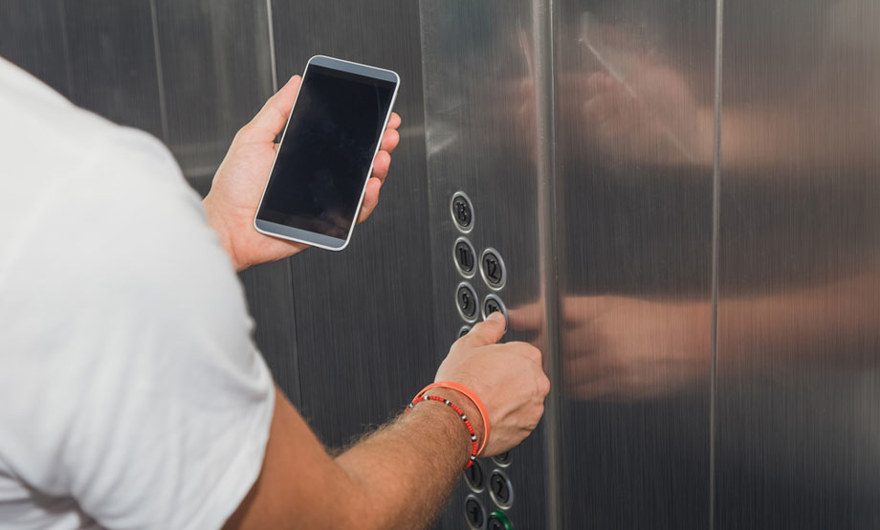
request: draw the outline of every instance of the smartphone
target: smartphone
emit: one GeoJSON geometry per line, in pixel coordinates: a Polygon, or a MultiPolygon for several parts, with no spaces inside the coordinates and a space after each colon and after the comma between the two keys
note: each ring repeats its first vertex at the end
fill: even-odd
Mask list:
{"type": "Polygon", "coordinates": [[[330,250],[341,250],[347,246],[359,213],[374,160],[395,101],[400,81],[396,72],[319,55],[308,60],[299,91],[277,150],[273,166],[256,214],[254,224],[257,232],[330,250]]]}

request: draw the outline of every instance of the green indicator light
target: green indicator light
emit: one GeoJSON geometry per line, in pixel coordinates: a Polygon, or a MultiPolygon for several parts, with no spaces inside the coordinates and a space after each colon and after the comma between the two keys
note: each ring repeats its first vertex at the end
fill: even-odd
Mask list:
{"type": "Polygon", "coordinates": [[[488,525],[489,530],[514,530],[513,524],[504,512],[500,511],[495,511],[489,516],[488,525]]]}

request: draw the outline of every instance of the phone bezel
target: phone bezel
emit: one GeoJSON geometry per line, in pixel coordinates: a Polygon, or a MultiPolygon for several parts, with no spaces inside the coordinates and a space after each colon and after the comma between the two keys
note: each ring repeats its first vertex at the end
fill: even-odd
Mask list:
{"type": "MultiPolygon", "coordinates": [[[[338,238],[261,219],[258,216],[275,168],[280,148],[285,139],[289,123],[299,97],[298,92],[286,124],[265,186],[254,217],[254,228],[260,233],[333,251],[343,250],[349,244],[361,210],[366,189],[376,156],[381,148],[381,136],[378,142],[369,167],[363,178],[363,184],[360,196],[349,231],[345,239],[338,238]]],[[[393,71],[322,55],[316,55],[309,59],[303,74],[303,81],[308,74],[310,66],[314,65],[375,79],[394,83],[394,89],[388,111],[383,122],[382,131],[386,128],[395,104],[400,82],[399,75],[393,71]]]]}

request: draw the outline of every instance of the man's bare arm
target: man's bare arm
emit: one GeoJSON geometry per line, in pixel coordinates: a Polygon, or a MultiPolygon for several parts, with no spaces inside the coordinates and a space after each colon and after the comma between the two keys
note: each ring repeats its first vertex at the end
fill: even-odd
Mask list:
{"type": "MultiPolygon", "coordinates": [[[[362,529],[423,528],[431,522],[450,493],[470,454],[470,437],[461,419],[446,404],[424,401],[334,459],[328,453],[297,412],[281,393],[277,391],[277,400],[261,474],[249,494],[226,524],[231,529],[356,527],[362,529]]],[[[444,380],[455,380],[473,389],[486,403],[493,431],[485,455],[506,451],[524,439],[537,423],[543,411],[543,400],[549,389],[549,382],[540,367],[540,353],[531,346],[521,343],[494,344],[503,334],[505,322],[493,319],[474,327],[471,333],[457,342],[440,371],[444,380]],[[471,374],[485,373],[488,368],[492,376],[476,380],[471,374]],[[496,384],[506,378],[508,385],[496,384]]],[[[431,392],[451,400],[465,411],[478,433],[484,432],[478,412],[464,396],[454,391],[442,389],[431,392]]]]}

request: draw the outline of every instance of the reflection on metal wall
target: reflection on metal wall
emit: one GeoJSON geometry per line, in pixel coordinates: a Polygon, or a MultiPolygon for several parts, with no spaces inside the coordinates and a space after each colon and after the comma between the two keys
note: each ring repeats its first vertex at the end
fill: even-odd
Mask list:
{"type": "Polygon", "coordinates": [[[708,519],[711,341],[712,133],[714,50],[714,2],[638,0],[615,2],[559,1],[554,40],[557,57],[556,148],[557,224],[559,228],[560,350],[562,373],[556,384],[563,396],[562,435],[564,528],[640,528],[673,529],[706,528],[708,519]]]}
{"type": "Polygon", "coordinates": [[[880,200],[880,37],[880,4],[873,0],[790,0],[774,2],[728,2],[724,15],[724,103],[722,127],[722,180],[718,360],[717,529],[753,528],[876,528],[880,523],[880,293],[880,220],[877,205],[880,200]]]}

